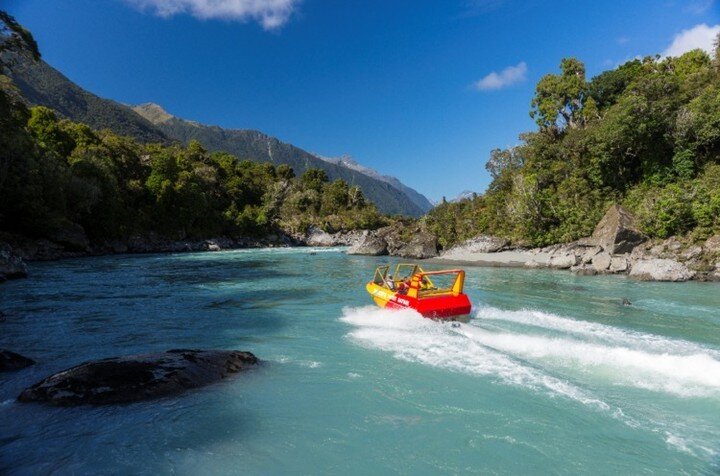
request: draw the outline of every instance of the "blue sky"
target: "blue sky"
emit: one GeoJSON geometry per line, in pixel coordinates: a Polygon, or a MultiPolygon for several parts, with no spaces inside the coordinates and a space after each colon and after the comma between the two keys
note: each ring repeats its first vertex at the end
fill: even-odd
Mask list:
{"type": "Polygon", "coordinates": [[[35,34],[45,60],[82,86],[99,95],[130,104],[156,102],[176,116],[225,127],[258,129],[323,156],[351,155],[358,162],[397,177],[434,200],[453,197],[464,190],[484,191],[490,179],[484,168],[491,149],[516,145],[518,134],[535,127],[528,114],[535,83],[544,74],[555,72],[562,57],[575,56],[584,61],[590,76],[639,55],[681,51],[706,39],[720,27],[720,7],[717,0],[560,1],[524,0],[368,0],[362,1],[274,0],[3,0],[4,7],[35,34]]]}

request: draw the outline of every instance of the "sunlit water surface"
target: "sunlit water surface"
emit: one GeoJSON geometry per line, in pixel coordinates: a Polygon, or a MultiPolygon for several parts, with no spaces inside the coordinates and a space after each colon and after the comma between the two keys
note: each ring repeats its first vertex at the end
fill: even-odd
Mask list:
{"type": "Polygon", "coordinates": [[[423,319],[410,312],[391,313],[371,307],[363,285],[381,259],[345,255],[342,249],[307,248],[91,258],[30,265],[31,278],[0,285],[0,306],[7,318],[0,325],[0,348],[9,348],[36,359],[38,364],[22,371],[0,374],[0,474],[73,473],[220,474],[224,473],[425,474],[442,472],[603,474],[674,473],[720,473],[720,284],[637,283],[621,277],[577,277],[565,272],[469,268],[466,288],[475,306],[471,322],[454,326],[423,319]],[[61,408],[15,402],[21,389],[54,372],[90,359],[173,348],[221,348],[253,351],[264,363],[256,370],[177,397],[121,406],[61,408]]]}

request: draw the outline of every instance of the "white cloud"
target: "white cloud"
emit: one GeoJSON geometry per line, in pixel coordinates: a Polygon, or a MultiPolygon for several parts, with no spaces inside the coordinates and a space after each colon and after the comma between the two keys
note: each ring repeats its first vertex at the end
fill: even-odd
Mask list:
{"type": "Polygon", "coordinates": [[[518,65],[507,67],[498,73],[494,71],[492,72],[473,84],[474,88],[483,91],[496,90],[501,89],[525,80],[527,71],[527,66],[525,62],[520,62],[518,65]]]}
{"type": "Polygon", "coordinates": [[[261,24],[264,29],[271,30],[279,28],[287,22],[300,0],[125,0],[126,2],[143,10],[149,10],[160,17],[168,17],[180,14],[189,14],[200,19],[223,19],[237,21],[256,21],[261,24]]]}
{"type": "Polygon", "coordinates": [[[679,56],[686,52],[698,48],[712,54],[714,42],[718,34],[720,34],[720,24],[712,26],[705,24],[700,24],[688,29],[682,31],[674,37],[673,41],[669,47],[662,53],[662,57],[673,56],[679,56]]]}

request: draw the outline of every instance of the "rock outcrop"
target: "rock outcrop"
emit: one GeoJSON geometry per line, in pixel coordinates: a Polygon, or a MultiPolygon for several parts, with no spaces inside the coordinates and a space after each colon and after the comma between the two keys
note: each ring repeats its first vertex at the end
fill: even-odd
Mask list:
{"type": "Polygon", "coordinates": [[[608,210],[596,227],[592,236],[592,240],[610,254],[621,254],[631,252],[633,248],[648,239],[637,229],[634,218],[626,209],[614,203],[608,210]]]}
{"type": "Polygon", "coordinates": [[[438,245],[436,237],[419,224],[408,226],[397,224],[369,232],[348,250],[348,254],[358,254],[378,256],[387,254],[410,259],[424,259],[437,256],[438,245]]]}
{"type": "Polygon", "coordinates": [[[630,271],[629,276],[640,280],[653,281],[671,281],[675,282],[682,281],[686,281],[692,279],[696,273],[683,264],[671,259],[651,259],[641,260],[634,263],[630,271]]]}
{"type": "Polygon", "coordinates": [[[35,364],[33,360],[11,351],[3,349],[0,349],[0,371],[7,371],[18,370],[29,366],[35,364]]]}
{"type": "Polygon", "coordinates": [[[0,243],[0,282],[10,279],[22,278],[27,276],[27,267],[22,258],[6,243],[0,243]]]}
{"type": "Polygon", "coordinates": [[[509,245],[509,241],[506,239],[497,237],[490,235],[481,234],[449,249],[444,252],[443,256],[463,255],[467,253],[492,253],[500,251],[509,245]]]}
{"type": "Polygon", "coordinates": [[[387,247],[387,242],[381,237],[374,233],[369,233],[364,236],[354,245],[347,250],[347,254],[356,255],[360,255],[379,256],[388,254],[387,247]]]}
{"type": "Polygon", "coordinates": [[[257,358],[249,352],[214,350],[171,350],[164,353],[127,356],[88,362],[53,375],[24,390],[18,398],[22,402],[42,402],[54,405],[65,406],[88,404],[112,404],[132,402],[181,393],[188,389],[204,386],[225,378],[229,375],[245,370],[258,363],[257,358]]]}

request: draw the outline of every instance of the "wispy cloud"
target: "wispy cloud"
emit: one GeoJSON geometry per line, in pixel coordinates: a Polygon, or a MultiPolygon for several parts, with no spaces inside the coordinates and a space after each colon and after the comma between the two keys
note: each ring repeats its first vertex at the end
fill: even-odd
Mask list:
{"type": "Polygon", "coordinates": [[[169,17],[180,14],[189,14],[200,19],[222,19],[234,21],[257,21],[265,30],[274,30],[283,26],[289,19],[300,0],[124,0],[128,3],[142,10],[148,10],[161,17],[169,17]]]}
{"type": "Polygon", "coordinates": [[[674,37],[672,42],[662,54],[663,57],[672,56],[679,56],[688,51],[699,48],[711,54],[713,49],[714,42],[718,34],[720,34],[720,24],[712,26],[703,23],[682,31],[674,37]]]}
{"type": "Polygon", "coordinates": [[[520,62],[518,65],[507,67],[498,73],[494,71],[474,83],[473,82],[473,87],[478,90],[483,91],[498,90],[523,81],[526,79],[527,65],[525,62],[520,62]]]}

